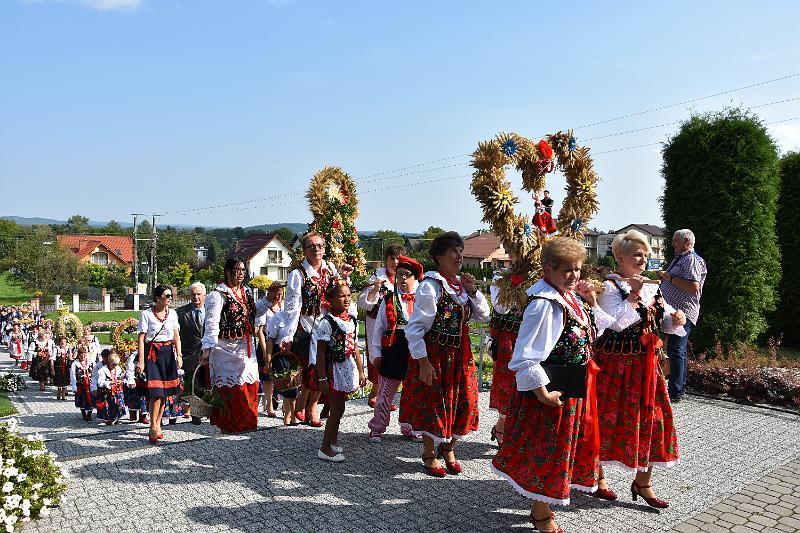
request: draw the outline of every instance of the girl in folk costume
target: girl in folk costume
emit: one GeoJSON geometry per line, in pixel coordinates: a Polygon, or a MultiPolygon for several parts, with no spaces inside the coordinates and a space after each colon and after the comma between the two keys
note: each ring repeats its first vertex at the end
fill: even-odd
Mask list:
{"type": "Polygon", "coordinates": [[[98,360],[101,350],[99,339],[93,334],[91,326],[84,326],[84,334],[82,339],[85,343],[87,347],[88,353],[88,357],[94,361],[98,360]]]}
{"type": "Polygon", "coordinates": [[[94,406],[98,411],[97,415],[98,419],[102,419],[100,410],[97,404],[99,396],[98,395],[98,384],[99,373],[108,363],[108,358],[111,352],[111,349],[103,349],[100,354],[99,360],[95,361],[89,353],[85,342],[83,342],[78,346],[87,350],[86,352],[88,360],[93,363],[93,367],[92,376],[90,384],[90,390],[93,400],[94,406]]]}
{"type": "Polygon", "coordinates": [[[27,325],[23,325],[23,335],[26,340],[24,344],[25,348],[21,366],[24,370],[28,370],[30,371],[33,361],[37,354],[37,344],[39,329],[36,325],[31,326],[27,325]]]}
{"type": "MultiPolygon", "coordinates": [[[[282,352],[275,353],[275,349],[279,332],[285,321],[285,311],[280,311],[269,319],[264,329],[265,343],[265,357],[270,363],[270,374],[275,375],[290,369],[293,361],[282,352]]],[[[283,397],[282,405],[283,421],[284,425],[293,426],[298,425],[296,417],[295,401],[299,393],[299,388],[295,387],[287,390],[277,390],[275,391],[283,397]]]]}
{"type": "Polygon", "coordinates": [[[310,356],[311,363],[316,365],[319,387],[322,391],[327,393],[330,409],[330,413],[325,425],[324,435],[318,455],[320,459],[333,462],[344,461],[343,449],[339,444],[339,428],[348,394],[365,385],[365,375],[357,344],[358,326],[357,318],[348,314],[351,303],[351,294],[348,285],[342,282],[328,287],[326,291],[326,298],[330,305],[329,312],[314,332],[312,339],[313,344],[310,356]]]}
{"type": "MultiPolygon", "coordinates": [[[[396,272],[393,286],[396,290],[385,295],[381,302],[374,326],[370,356],[380,376],[377,398],[372,419],[368,422],[370,442],[381,442],[381,436],[386,430],[390,421],[391,405],[400,385],[406,377],[410,355],[405,334],[405,328],[413,312],[416,288],[423,275],[423,266],[412,258],[400,255],[397,259],[396,272]]],[[[403,435],[416,440],[410,426],[404,424],[400,426],[403,435]]]]}
{"type": "Polygon", "coordinates": [[[67,345],[67,341],[65,337],[61,337],[58,342],[58,346],[55,351],[54,357],[51,361],[50,371],[53,378],[53,383],[57,388],[57,399],[66,401],[67,388],[70,384],[70,379],[71,351],[67,345]]]}
{"type": "Polygon", "coordinates": [[[71,387],[75,397],[75,406],[81,410],[83,417],[85,421],[91,421],[94,404],[91,388],[91,383],[93,372],[94,363],[88,360],[87,354],[87,350],[83,345],[77,348],[77,355],[71,366],[70,373],[71,387]]]}
{"type": "MultiPolygon", "coordinates": [[[[492,357],[494,361],[492,385],[490,390],[489,407],[499,412],[498,420],[491,430],[491,440],[497,440],[500,444],[503,438],[505,422],[509,407],[517,391],[514,372],[508,368],[513,352],[522,318],[523,309],[510,308],[502,304],[499,300],[500,293],[497,283],[502,276],[496,276],[490,289],[490,294],[492,305],[492,312],[490,323],[492,357]]],[[[512,274],[510,282],[521,281],[516,279],[512,274]]]]}
{"type": "Polygon", "coordinates": [[[570,488],[591,492],[596,490],[599,473],[598,449],[599,445],[594,384],[597,367],[590,358],[592,341],[613,319],[597,306],[596,295],[586,281],[579,280],[581,267],[586,255],[584,247],[576,239],[556,238],[544,244],[541,254],[543,277],[528,290],[529,302],[525,310],[509,368],[516,373],[517,392],[511,404],[505,426],[505,434],[492,466],[494,471],[506,479],[521,494],[533,500],[531,520],[540,532],[562,532],[549,508],[551,504],[565,505],[569,503],[570,488]]]}
{"type": "Polygon", "coordinates": [[[16,366],[19,366],[24,354],[24,336],[18,324],[13,324],[13,326],[9,336],[8,347],[10,355],[16,362],[16,366]]]}
{"type": "MultiPolygon", "coordinates": [[[[301,243],[305,257],[300,266],[288,273],[285,308],[286,320],[280,331],[279,342],[280,348],[285,351],[291,351],[299,357],[304,365],[302,390],[296,401],[296,418],[302,422],[307,421],[312,427],[321,427],[322,423],[318,418],[316,409],[320,396],[316,379],[314,366],[309,363],[309,358],[312,332],[319,326],[328,311],[328,303],[324,295],[328,286],[340,276],[336,267],[323,259],[326,247],[325,238],[317,232],[310,232],[303,236],[301,243]]],[[[351,265],[345,265],[341,268],[346,279],[353,270],[351,265]]]]}
{"type": "Polygon", "coordinates": [[[277,418],[273,405],[273,382],[271,376],[271,361],[272,347],[267,352],[265,331],[270,320],[283,309],[283,301],[285,284],[280,282],[273,282],[269,287],[264,298],[260,303],[264,303],[263,310],[259,308],[255,321],[258,339],[259,373],[262,396],[263,410],[269,418],[277,418]]]}
{"type": "Polygon", "coordinates": [[[137,360],[137,374],[143,374],[146,379],[146,387],[150,417],[149,442],[156,445],[163,437],[161,424],[167,398],[176,395],[180,390],[180,379],[177,371],[182,365],[182,361],[178,319],[175,311],[169,308],[169,304],[173,297],[173,290],[171,286],[159,285],[153,291],[154,304],[152,308],[141,312],[138,328],[138,353],[145,355],[137,360]]]}
{"type": "Polygon", "coordinates": [[[484,323],[489,317],[489,307],[485,296],[476,288],[474,277],[469,274],[458,275],[463,259],[463,239],[455,232],[445,232],[436,237],[431,244],[429,255],[437,264],[437,271],[427,272],[416,290],[414,309],[405,331],[412,359],[401,399],[400,422],[408,424],[416,435],[422,435],[424,448],[423,459],[426,473],[435,477],[443,477],[448,473],[455,475],[461,472],[461,464],[456,460],[454,449],[457,440],[478,429],[478,393],[475,364],[471,350],[468,324],[470,319],[484,323]],[[439,462],[437,451],[446,464],[446,470],[439,462]]]}
{"type": "MultiPolygon", "coordinates": [[[[385,248],[385,258],[386,266],[375,271],[359,294],[357,301],[358,308],[364,309],[366,313],[365,325],[366,323],[365,337],[368,359],[368,379],[373,385],[369,394],[368,405],[375,408],[379,385],[380,374],[372,362],[381,355],[379,351],[376,355],[372,350],[373,342],[373,332],[381,303],[388,293],[394,290],[394,277],[399,257],[405,253],[404,247],[400,245],[391,245],[385,248]]],[[[392,403],[391,410],[396,410],[396,406],[392,403]]]]}
{"type": "Polygon", "coordinates": [[[258,416],[258,390],[259,382],[256,348],[254,344],[256,305],[249,289],[243,286],[247,273],[245,263],[240,259],[233,257],[226,260],[224,267],[226,283],[220,283],[205,300],[205,325],[200,363],[209,363],[211,382],[218,390],[225,403],[225,409],[214,409],[210,421],[224,433],[250,431],[257,428],[258,416]]]}
{"type": "Polygon", "coordinates": [[[29,374],[32,379],[38,381],[40,386],[40,391],[44,391],[48,383],[50,377],[51,365],[50,361],[55,356],[55,346],[52,340],[48,338],[46,334],[43,330],[39,330],[36,338],[34,342],[34,354],[31,362],[29,374]]]}
{"type": "Polygon", "coordinates": [[[138,349],[129,353],[127,360],[123,389],[126,407],[130,415],[131,420],[149,425],[148,408],[148,403],[146,382],[141,375],[137,375],[137,370],[139,354],[138,349]]]}
{"type": "Polygon", "coordinates": [[[105,420],[106,425],[118,424],[119,420],[126,412],[126,408],[124,400],[123,385],[125,371],[120,365],[120,359],[118,354],[112,350],[108,357],[108,365],[103,367],[100,371],[98,377],[98,417],[105,420]]]}
{"type": "MultiPolygon", "coordinates": [[[[665,380],[660,369],[661,342],[658,331],[680,336],[686,335],[683,326],[686,320],[684,313],[673,309],[662,299],[658,284],[644,284],[646,278],[642,277],[650,250],[646,237],[638,231],[633,230],[616,236],[612,243],[612,251],[619,266],[619,272],[606,282],[598,304],[616,320],[595,344],[595,358],[600,369],[597,379],[597,396],[601,439],[600,458],[603,464],[616,464],[636,473],[631,488],[633,500],[641,495],[648,505],[658,508],[668,508],[668,503],[656,497],[651,485],[652,465],[673,465],[678,459],[677,438],[665,380]]],[[[601,480],[601,498],[612,500],[617,496],[601,480]]]]}

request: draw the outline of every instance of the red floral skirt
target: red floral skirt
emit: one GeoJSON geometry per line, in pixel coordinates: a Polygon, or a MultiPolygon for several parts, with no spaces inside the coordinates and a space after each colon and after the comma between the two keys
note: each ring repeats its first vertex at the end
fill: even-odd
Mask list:
{"type": "Polygon", "coordinates": [[[436,372],[436,378],[431,387],[419,381],[419,361],[411,359],[401,398],[399,421],[410,426],[414,432],[432,437],[436,442],[449,441],[454,437],[461,438],[478,429],[478,390],[475,365],[471,351],[468,334],[469,329],[466,325],[462,332],[461,346],[457,348],[443,346],[426,340],[426,347],[429,360],[436,372]]]}
{"type": "Polygon", "coordinates": [[[233,387],[227,386],[218,387],[219,393],[224,400],[226,408],[224,411],[217,409],[212,410],[210,420],[212,424],[217,426],[220,430],[233,433],[253,430],[257,428],[258,416],[258,391],[259,381],[249,384],[247,383],[233,387]]]}
{"type": "Polygon", "coordinates": [[[671,464],[678,460],[678,446],[672,411],[667,392],[667,385],[660,371],[660,365],[653,363],[651,378],[646,380],[647,359],[644,353],[631,355],[614,354],[601,350],[595,350],[595,360],[600,367],[596,383],[601,442],[600,459],[603,463],[615,463],[628,468],[643,471],[653,464],[671,464]],[[644,389],[649,380],[649,390],[644,389]]]}
{"type": "Polygon", "coordinates": [[[517,332],[499,331],[492,330],[492,334],[493,342],[498,343],[497,348],[497,359],[494,363],[492,384],[490,392],[489,403],[490,408],[498,410],[501,415],[507,415],[511,403],[516,393],[516,384],[515,373],[507,369],[512,356],[517,336],[517,332]]]}
{"type": "Polygon", "coordinates": [[[595,491],[599,475],[599,461],[594,452],[594,444],[583,439],[585,409],[583,399],[564,399],[562,407],[547,407],[532,395],[517,393],[512,401],[506,421],[503,440],[492,464],[492,469],[508,481],[523,496],[552,504],[569,505],[571,488],[591,492],[595,491]]]}

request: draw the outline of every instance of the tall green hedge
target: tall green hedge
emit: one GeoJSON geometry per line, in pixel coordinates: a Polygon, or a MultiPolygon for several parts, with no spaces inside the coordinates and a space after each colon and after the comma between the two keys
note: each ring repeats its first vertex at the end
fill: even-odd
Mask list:
{"type": "Polygon", "coordinates": [[[780,161],[780,172],[781,182],[776,229],[782,257],[781,261],[782,277],[779,287],[779,299],[778,308],[772,317],[772,332],[783,335],[784,343],[796,346],[800,345],[800,319],[797,314],[800,309],[800,152],[786,154],[780,161]]]}
{"type": "Polygon", "coordinates": [[[696,235],[695,249],[706,261],[708,273],[701,302],[700,318],[691,339],[697,351],[712,347],[715,337],[728,346],[752,341],[767,328],[767,316],[776,306],[776,290],[780,277],[780,258],[775,231],[779,176],[777,151],[774,143],[759,120],[745,111],[734,109],[717,113],[691,117],[664,148],[662,174],[665,180],[664,196],[660,199],[668,236],[680,228],[690,228],[696,235]]]}

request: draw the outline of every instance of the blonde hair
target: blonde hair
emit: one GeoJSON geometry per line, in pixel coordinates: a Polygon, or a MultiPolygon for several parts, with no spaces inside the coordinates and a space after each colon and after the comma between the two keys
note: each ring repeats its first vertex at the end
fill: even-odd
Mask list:
{"type": "Polygon", "coordinates": [[[651,248],[644,234],[636,230],[630,230],[623,234],[618,234],[613,240],[611,245],[613,254],[618,263],[620,257],[630,254],[636,246],[644,246],[647,255],[651,253],[651,248]]]}
{"type": "Polygon", "coordinates": [[[583,245],[573,238],[557,237],[546,242],[542,248],[541,255],[541,262],[542,266],[547,265],[554,269],[565,263],[572,263],[585,261],[587,253],[583,245]]]}
{"type": "Polygon", "coordinates": [[[115,352],[112,352],[108,357],[108,361],[109,363],[113,363],[115,365],[119,365],[120,363],[120,359],[119,355],[115,352]]]}

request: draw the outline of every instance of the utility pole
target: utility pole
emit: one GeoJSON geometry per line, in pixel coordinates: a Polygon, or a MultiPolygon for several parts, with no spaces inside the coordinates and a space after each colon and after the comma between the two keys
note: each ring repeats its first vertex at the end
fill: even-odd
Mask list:
{"type": "Polygon", "coordinates": [[[138,233],[137,216],[143,216],[143,214],[137,213],[133,213],[133,250],[134,276],[134,293],[137,294],[138,292],[139,267],[138,246],[138,233]]]}
{"type": "Polygon", "coordinates": [[[157,240],[156,217],[161,215],[156,214],[152,214],[152,224],[153,228],[151,248],[151,278],[152,282],[151,293],[155,288],[158,284],[157,272],[157,263],[156,259],[157,249],[157,240]]]}

